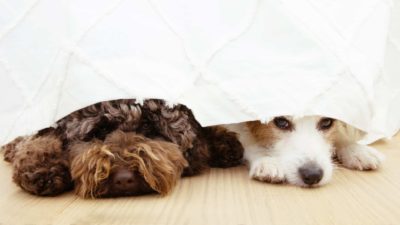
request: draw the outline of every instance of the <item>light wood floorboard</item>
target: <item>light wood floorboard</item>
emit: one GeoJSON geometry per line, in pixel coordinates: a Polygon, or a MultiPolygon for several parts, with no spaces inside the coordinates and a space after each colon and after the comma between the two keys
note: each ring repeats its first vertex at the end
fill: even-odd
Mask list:
{"type": "Polygon", "coordinates": [[[173,225],[184,224],[196,225],[221,224],[243,225],[258,224],[319,224],[324,225],[335,224],[366,225],[400,225],[400,134],[390,140],[377,142],[373,145],[386,155],[386,160],[380,170],[373,172],[352,171],[340,168],[336,170],[331,183],[321,188],[307,189],[286,185],[277,185],[267,184],[248,179],[246,167],[227,169],[213,169],[199,176],[182,179],[172,193],[165,197],[154,195],[147,196],[112,199],[82,200],[69,193],[56,197],[37,197],[24,193],[11,182],[11,170],[10,165],[1,160],[0,165],[0,178],[1,182],[0,199],[0,225],[45,225],[124,224],[169,224],[173,225]]]}

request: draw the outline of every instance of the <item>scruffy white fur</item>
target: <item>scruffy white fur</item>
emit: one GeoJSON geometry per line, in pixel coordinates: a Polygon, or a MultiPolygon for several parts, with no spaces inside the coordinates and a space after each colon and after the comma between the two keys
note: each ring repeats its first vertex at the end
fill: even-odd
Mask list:
{"type": "Polygon", "coordinates": [[[328,183],[332,177],[333,167],[332,156],[336,155],[339,161],[346,167],[351,169],[364,170],[377,169],[379,165],[384,158],[383,154],[371,147],[358,144],[356,143],[362,137],[363,132],[340,121],[335,121],[330,129],[326,131],[317,130],[317,124],[322,118],[318,116],[306,116],[308,117],[296,118],[286,117],[293,124],[293,129],[289,131],[283,131],[278,128],[271,122],[267,125],[262,125],[257,131],[266,133],[269,139],[263,140],[257,139],[254,130],[251,129],[248,123],[243,123],[228,125],[224,126],[239,135],[239,139],[245,148],[244,158],[248,163],[250,171],[249,172],[250,177],[262,181],[270,182],[274,183],[279,182],[286,182],[303,187],[318,186],[328,183]],[[318,182],[314,184],[306,184],[299,173],[299,169],[311,163],[322,170],[322,176],[318,182]]]}

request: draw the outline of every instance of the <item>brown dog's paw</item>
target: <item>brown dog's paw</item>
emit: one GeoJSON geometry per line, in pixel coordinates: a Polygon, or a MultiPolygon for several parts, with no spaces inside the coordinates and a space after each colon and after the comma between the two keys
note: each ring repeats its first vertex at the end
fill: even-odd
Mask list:
{"type": "Polygon", "coordinates": [[[15,182],[21,186],[24,190],[32,194],[42,196],[52,196],[60,194],[72,188],[71,178],[69,174],[68,168],[63,165],[54,165],[50,167],[47,166],[43,168],[38,168],[31,172],[29,171],[15,173],[13,178],[15,182]]]}
{"type": "Polygon", "coordinates": [[[236,166],[242,163],[243,154],[244,150],[242,145],[239,141],[237,137],[236,133],[228,131],[228,130],[220,126],[215,126],[211,127],[205,127],[205,133],[206,139],[209,144],[209,155],[210,153],[209,165],[213,167],[219,167],[224,168],[236,166]]]}
{"type": "Polygon", "coordinates": [[[24,190],[35,195],[47,196],[56,195],[72,188],[72,183],[69,171],[68,161],[62,149],[62,143],[56,136],[44,136],[25,141],[19,145],[13,161],[13,181],[24,190]]]}

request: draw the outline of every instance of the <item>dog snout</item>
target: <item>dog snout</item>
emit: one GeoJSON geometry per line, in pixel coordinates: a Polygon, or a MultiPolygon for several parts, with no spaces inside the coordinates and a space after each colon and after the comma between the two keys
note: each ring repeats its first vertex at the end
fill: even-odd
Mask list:
{"type": "Polygon", "coordinates": [[[308,163],[299,168],[298,172],[299,172],[301,178],[306,185],[312,185],[316,184],[320,182],[323,176],[323,171],[319,166],[314,163],[308,163]]]}
{"type": "Polygon", "coordinates": [[[154,190],[150,186],[145,180],[143,176],[137,171],[130,170],[126,168],[118,168],[113,171],[107,184],[110,185],[110,190],[102,196],[106,197],[133,196],[137,195],[141,195],[145,194],[154,193],[154,190]]]}
{"type": "Polygon", "coordinates": [[[118,169],[113,175],[112,179],[113,187],[119,192],[124,192],[137,189],[138,187],[138,181],[137,181],[135,173],[126,169],[118,169]]]}

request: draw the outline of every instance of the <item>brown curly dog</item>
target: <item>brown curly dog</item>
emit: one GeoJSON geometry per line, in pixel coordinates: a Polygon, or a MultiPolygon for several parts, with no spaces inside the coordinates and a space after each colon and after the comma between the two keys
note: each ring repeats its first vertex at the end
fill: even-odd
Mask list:
{"type": "Polygon", "coordinates": [[[217,126],[204,128],[200,126],[189,109],[183,105],[167,106],[163,100],[149,99],[140,104],[131,99],[101,102],[74,112],[56,122],[54,126],[42,130],[31,136],[19,137],[1,148],[5,149],[4,159],[13,165],[13,181],[24,190],[35,195],[53,196],[75,188],[76,195],[86,198],[108,197],[138,195],[155,192],[165,195],[170,192],[180,176],[189,176],[194,175],[209,167],[232,167],[240,164],[243,156],[243,147],[238,141],[235,134],[217,126]]]}

